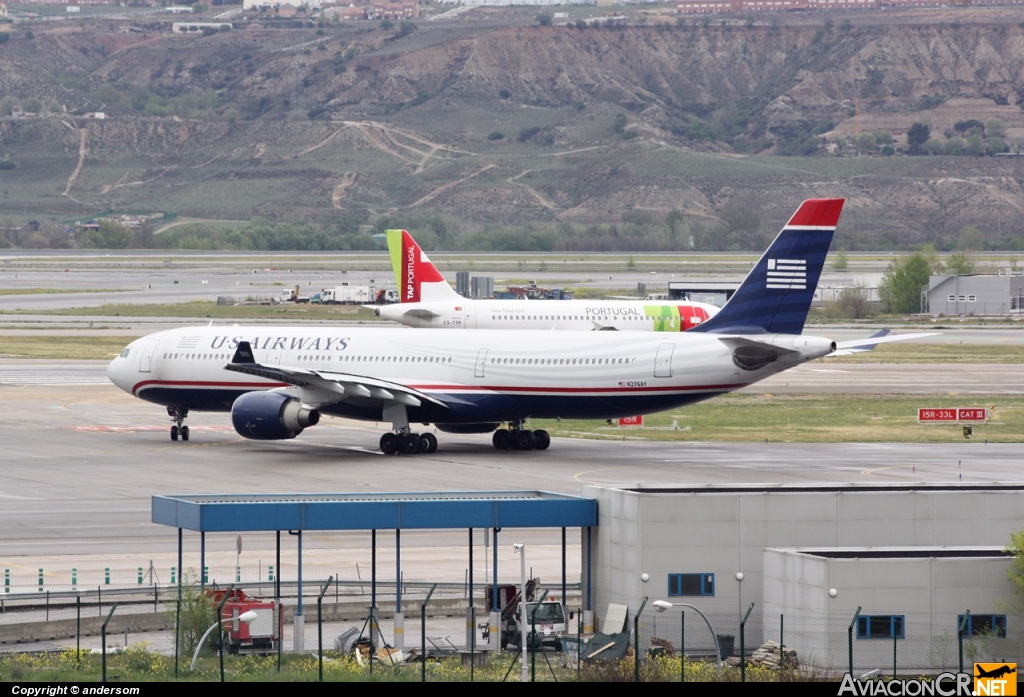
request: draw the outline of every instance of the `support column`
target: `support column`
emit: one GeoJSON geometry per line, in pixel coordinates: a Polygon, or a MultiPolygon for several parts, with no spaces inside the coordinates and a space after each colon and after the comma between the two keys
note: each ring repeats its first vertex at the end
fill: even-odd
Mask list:
{"type": "Polygon", "coordinates": [[[376,528],[371,531],[371,598],[370,621],[371,667],[372,670],[372,660],[378,646],[379,616],[376,601],[377,568],[376,561],[377,550],[376,543],[376,528]]]}
{"type": "Polygon", "coordinates": [[[584,603],[583,631],[587,634],[593,634],[595,630],[594,625],[594,615],[592,607],[592,574],[593,570],[592,561],[592,529],[589,525],[586,529],[586,586],[583,599],[584,603]]]}
{"type": "Polygon", "coordinates": [[[498,590],[498,538],[499,528],[492,528],[493,535],[492,539],[493,545],[493,572],[492,577],[493,581],[490,605],[490,610],[488,618],[489,626],[489,649],[496,651],[501,649],[501,639],[500,610],[498,590]]]}
{"type": "Polygon", "coordinates": [[[566,598],[567,588],[567,583],[566,572],[567,567],[566,558],[567,553],[566,534],[566,528],[562,526],[561,533],[561,604],[564,617],[568,618],[568,611],[566,598]]]}
{"type": "Polygon", "coordinates": [[[178,553],[177,558],[178,586],[179,598],[181,597],[182,581],[183,570],[182,566],[183,562],[183,530],[179,526],[178,531],[178,553]]]}
{"type": "Polygon", "coordinates": [[[297,607],[293,627],[293,643],[294,653],[299,654],[304,653],[304,630],[303,597],[302,554],[302,531],[301,529],[294,533],[297,538],[297,607]]]}
{"type": "Polygon", "coordinates": [[[201,559],[200,570],[201,592],[205,595],[206,574],[205,555],[205,531],[201,531],[201,559]]]}
{"type": "Polygon", "coordinates": [[[402,610],[402,590],[401,557],[400,550],[401,546],[400,539],[400,529],[396,529],[395,533],[396,555],[396,587],[395,610],[393,625],[394,645],[397,650],[404,651],[404,613],[402,610]]]}
{"type": "Polygon", "coordinates": [[[475,649],[475,626],[474,603],[474,586],[473,563],[473,529],[469,528],[468,534],[469,550],[468,558],[469,562],[468,573],[468,603],[466,615],[466,646],[473,650],[475,649]]]}

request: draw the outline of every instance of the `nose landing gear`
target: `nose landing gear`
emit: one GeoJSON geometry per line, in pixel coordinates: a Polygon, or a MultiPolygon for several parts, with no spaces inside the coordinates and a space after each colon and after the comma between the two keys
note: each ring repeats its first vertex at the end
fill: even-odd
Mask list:
{"type": "Polygon", "coordinates": [[[168,416],[172,418],[176,423],[170,427],[170,437],[172,441],[177,441],[180,437],[182,441],[189,441],[189,427],[183,423],[188,414],[188,408],[167,407],[168,416]]]}

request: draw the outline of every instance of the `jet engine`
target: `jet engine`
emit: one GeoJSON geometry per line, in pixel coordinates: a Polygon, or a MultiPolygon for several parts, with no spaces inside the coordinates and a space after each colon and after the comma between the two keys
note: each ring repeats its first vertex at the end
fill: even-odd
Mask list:
{"type": "Polygon", "coordinates": [[[300,401],[280,393],[262,391],[246,393],[235,400],[231,410],[232,423],[237,433],[248,439],[269,440],[292,439],[307,427],[315,425],[321,420],[319,411],[302,405],[300,401]]]}

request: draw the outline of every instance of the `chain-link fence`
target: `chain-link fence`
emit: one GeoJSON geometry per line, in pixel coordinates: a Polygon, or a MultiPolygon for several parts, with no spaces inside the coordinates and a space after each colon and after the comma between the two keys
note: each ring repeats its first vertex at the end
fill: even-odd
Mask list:
{"type": "Polygon", "coordinates": [[[676,655],[682,650],[687,656],[715,661],[720,657],[726,664],[739,665],[739,656],[746,656],[748,663],[775,668],[781,666],[836,677],[849,670],[858,675],[869,674],[913,676],[959,670],[961,665],[969,672],[975,662],[1014,662],[1024,658],[1024,636],[1008,633],[1005,618],[980,617],[970,625],[964,623],[965,612],[933,613],[929,621],[919,621],[899,615],[871,616],[842,616],[810,613],[765,616],[753,612],[741,627],[741,613],[712,613],[678,604],[660,611],[648,604],[639,618],[639,646],[641,654],[666,650],[676,655]]]}
{"type": "MultiPolygon", "coordinates": [[[[376,608],[367,583],[332,581],[327,584],[306,583],[300,604],[296,584],[282,584],[280,604],[258,598],[273,598],[274,584],[244,586],[245,595],[225,599],[224,591],[203,594],[193,587],[185,587],[179,604],[178,586],[154,586],[126,589],[98,588],[91,591],[6,594],[0,601],[0,653],[99,652],[104,643],[108,651],[140,651],[163,656],[177,670],[186,670],[195,655],[211,656],[219,641],[216,604],[225,601],[221,614],[229,673],[262,665],[253,656],[272,662],[282,655],[299,673],[320,672],[328,679],[376,671],[417,672],[421,680],[520,680],[524,674],[519,635],[507,632],[498,613],[490,613],[482,588],[471,605],[464,584],[402,584],[402,611],[395,613],[395,584],[377,583],[376,608]]],[[[766,679],[763,670],[783,671],[808,678],[836,679],[852,667],[854,675],[915,676],[971,668],[974,662],[1015,662],[1024,657],[1024,641],[1002,617],[979,616],[966,623],[966,612],[934,613],[928,623],[901,616],[842,617],[819,614],[764,615],[753,611],[742,626],[740,613],[704,612],[694,605],[647,604],[641,613],[627,616],[616,646],[595,644],[583,631],[578,588],[572,590],[560,635],[528,637],[525,673],[528,680],[741,679],[752,669],[751,679],[766,679]]]]}

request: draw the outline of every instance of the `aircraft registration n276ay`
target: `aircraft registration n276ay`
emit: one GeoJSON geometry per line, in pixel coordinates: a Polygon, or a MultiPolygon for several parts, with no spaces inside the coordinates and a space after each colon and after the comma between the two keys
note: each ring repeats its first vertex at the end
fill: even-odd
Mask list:
{"type": "MultiPolygon", "coordinates": [[[[736,390],[799,364],[837,351],[835,341],[801,334],[844,199],[817,199],[805,201],[725,306],[714,317],[683,333],[474,330],[466,332],[400,328],[233,326],[188,327],[160,332],[134,341],[109,365],[108,376],[117,386],[136,397],[165,407],[173,422],[171,440],[190,438],[184,420],[191,410],[230,411],[234,429],[244,437],[265,440],[288,439],[317,424],[322,414],[393,424],[379,441],[384,453],[434,452],[438,441],[432,433],[416,434],[410,424],[434,424],[441,431],[460,433],[494,433],[492,442],[498,449],[546,449],[551,442],[548,433],[524,426],[530,417],[608,419],[676,408],[736,390]]],[[[841,343],[839,349],[854,350],[901,337],[877,337],[841,343]]]]}
{"type": "Polygon", "coordinates": [[[465,298],[456,293],[408,232],[403,230],[387,230],[386,235],[400,297],[399,304],[373,307],[376,315],[408,326],[428,328],[597,330],[638,330],[676,332],[688,330],[714,316],[719,311],[715,305],[687,300],[661,301],[565,300],[554,302],[526,302],[511,300],[480,300],[465,298]]]}

